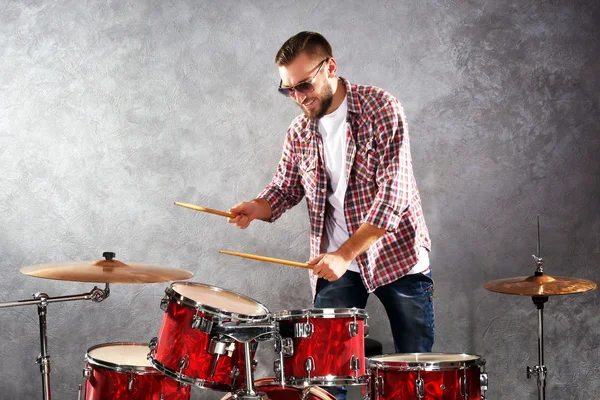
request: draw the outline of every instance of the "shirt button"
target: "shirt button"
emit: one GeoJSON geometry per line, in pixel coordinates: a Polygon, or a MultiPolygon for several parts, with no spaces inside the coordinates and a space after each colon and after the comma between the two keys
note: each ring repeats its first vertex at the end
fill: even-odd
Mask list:
{"type": "Polygon", "coordinates": [[[319,214],[320,217],[323,217],[324,215],[323,211],[322,213],[321,211],[319,214]]]}
{"type": "Polygon", "coordinates": [[[323,193],[326,193],[326,189],[321,189],[322,194],[323,193]]]}

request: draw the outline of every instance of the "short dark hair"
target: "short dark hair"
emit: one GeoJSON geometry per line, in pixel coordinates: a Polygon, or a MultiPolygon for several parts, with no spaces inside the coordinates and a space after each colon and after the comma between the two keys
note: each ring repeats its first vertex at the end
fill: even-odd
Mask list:
{"type": "Polygon", "coordinates": [[[333,57],[331,46],[324,36],[316,32],[304,31],[289,38],[281,47],[277,53],[275,59],[276,66],[286,66],[293,62],[293,61],[300,53],[305,52],[310,55],[324,59],[333,57]]]}

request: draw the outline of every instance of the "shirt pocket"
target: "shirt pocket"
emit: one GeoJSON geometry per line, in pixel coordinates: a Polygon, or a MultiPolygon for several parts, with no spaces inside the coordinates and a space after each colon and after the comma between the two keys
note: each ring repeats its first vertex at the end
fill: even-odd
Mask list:
{"type": "Polygon", "coordinates": [[[314,199],[316,193],[317,179],[317,162],[316,158],[304,158],[299,161],[298,165],[301,177],[301,183],[304,189],[306,197],[310,199],[314,199]]]}
{"type": "Polygon", "coordinates": [[[375,184],[375,177],[379,160],[378,159],[378,154],[374,146],[373,140],[369,140],[357,148],[357,152],[355,157],[354,168],[356,178],[360,182],[368,184],[375,184]]]}

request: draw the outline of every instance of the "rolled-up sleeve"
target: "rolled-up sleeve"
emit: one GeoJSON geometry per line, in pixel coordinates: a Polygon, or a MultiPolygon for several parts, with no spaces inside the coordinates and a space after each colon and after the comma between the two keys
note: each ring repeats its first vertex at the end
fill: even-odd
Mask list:
{"type": "Polygon", "coordinates": [[[294,161],[292,138],[292,129],[290,128],[286,134],[286,138],[282,150],[282,155],[275,174],[271,181],[258,196],[258,198],[263,198],[269,203],[272,213],[272,218],[267,222],[273,222],[279,218],[287,210],[298,204],[304,196],[304,190],[300,178],[298,167],[294,161]]]}
{"type": "Polygon", "coordinates": [[[412,193],[412,165],[406,120],[403,109],[398,101],[394,99],[385,104],[376,115],[374,121],[376,132],[377,149],[380,160],[376,173],[377,192],[372,205],[361,222],[392,232],[397,230],[404,214],[408,209],[412,193]]]}

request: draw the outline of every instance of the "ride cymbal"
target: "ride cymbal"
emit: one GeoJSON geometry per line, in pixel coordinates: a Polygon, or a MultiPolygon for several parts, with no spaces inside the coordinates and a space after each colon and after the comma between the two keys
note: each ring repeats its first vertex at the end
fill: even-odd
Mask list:
{"type": "Polygon", "coordinates": [[[507,294],[530,296],[544,296],[563,295],[580,293],[596,289],[598,285],[594,282],[577,278],[561,277],[554,277],[542,274],[526,277],[516,277],[492,281],[484,285],[487,290],[507,294]]]}
{"type": "Polygon", "coordinates": [[[124,263],[114,259],[115,253],[106,252],[102,254],[106,260],[73,262],[35,265],[21,268],[20,272],[26,275],[48,279],[82,282],[107,283],[153,283],[184,280],[191,278],[193,273],[183,269],[135,263],[124,263]]]}

